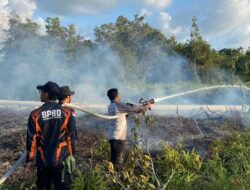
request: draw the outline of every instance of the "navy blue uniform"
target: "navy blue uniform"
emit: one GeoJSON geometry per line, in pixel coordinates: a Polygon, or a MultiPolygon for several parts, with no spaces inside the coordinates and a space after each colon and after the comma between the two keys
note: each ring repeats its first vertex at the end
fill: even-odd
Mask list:
{"type": "Polygon", "coordinates": [[[38,179],[37,181],[38,189],[50,189],[50,185],[48,181],[54,180],[53,181],[56,189],[65,189],[61,187],[62,183],[60,178],[63,166],[63,162],[67,157],[69,155],[73,155],[75,151],[75,131],[76,125],[75,118],[74,114],[72,110],[61,106],[55,102],[45,102],[42,106],[35,110],[31,112],[28,123],[27,132],[27,141],[26,145],[27,155],[27,162],[32,161],[36,154],[36,162],[38,169],[38,179]],[[58,176],[57,178],[53,179],[54,176],[58,176]],[[55,175],[56,171],[59,174],[55,175]]]}

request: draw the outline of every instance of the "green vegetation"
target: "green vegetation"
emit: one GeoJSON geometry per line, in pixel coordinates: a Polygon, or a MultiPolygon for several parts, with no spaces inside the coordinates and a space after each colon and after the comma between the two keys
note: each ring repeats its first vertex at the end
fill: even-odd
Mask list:
{"type": "MultiPolygon", "coordinates": [[[[144,189],[148,190],[159,189],[169,189],[198,190],[202,189],[211,190],[241,190],[250,188],[250,133],[244,134],[236,134],[221,140],[214,141],[210,146],[207,157],[203,158],[193,150],[189,151],[185,150],[180,146],[173,148],[167,144],[163,145],[162,150],[156,155],[150,155],[149,151],[143,150],[137,146],[130,149],[128,151],[123,171],[118,173],[114,171],[113,165],[108,160],[110,155],[106,154],[102,154],[104,150],[109,151],[108,141],[103,140],[101,146],[94,150],[94,157],[85,163],[81,163],[84,167],[78,169],[75,173],[72,186],[72,190],[93,190],[108,189],[112,190],[127,189],[139,190],[144,189]],[[95,157],[100,154],[100,157],[95,157]]],[[[11,184],[1,187],[1,189],[19,189],[35,189],[34,178],[32,182],[24,182],[21,184],[11,184]]]]}
{"type": "MultiPolygon", "coordinates": [[[[3,60],[4,65],[3,69],[7,69],[9,76],[15,77],[16,73],[10,72],[22,62],[29,62],[29,67],[40,66],[35,64],[40,61],[39,56],[46,56],[46,60],[50,61],[54,59],[61,63],[63,68],[71,70],[82,68],[97,67],[106,64],[105,57],[103,62],[91,63],[83,61],[92,57],[96,57],[92,50],[96,50],[97,48],[110,47],[115,54],[119,55],[120,69],[116,70],[117,74],[113,81],[120,81],[130,89],[135,87],[138,91],[146,85],[169,85],[178,83],[201,84],[235,83],[241,81],[247,84],[250,82],[250,49],[244,49],[241,47],[234,49],[225,48],[217,51],[211,47],[209,43],[205,41],[200,33],[196,17],[192,19],[190,38],[185,42],[177,42],[174,36],[167,38],[158,30],[153,28],[144,21],[144,17],[136,15],[133,20],[129,20],[125,17],[119,16],[115,23],[104,24],[95,28],[93,40],[88,40],[78,34],[74,25],[62,26],[59,18],[47,18],[46,23],[46,35],[40,35],[39,30],[40,26],[31,20],[24,23],[17,18],[11,20],[8,32],[8,38],[3,47],[0,53],[4,53],[3,60]],[[160,74],[165,67],[167,75],[163,77],[157,78],[160,74]],[[19,44],[35,45],[26,50],[19,44]],[[170,73],[167,72],[168,69],[172,69],[170,73]],[[182,61],[177,64],[176,60],[182,61]],[[177,67],[179,64],[181,68],[177,67]]],[[[68,82],[77,81],[77,76],[70,76],[68,82]]],[[[3,73],[0,79],[4,81],[7,76],[3,73]]],[[[29,89],[25,93],[29,92],[29,89]]]]}
{"type": "MultiPolygon", "coordinates": [[[[144,123],[148,126],[152,124],[145,114],[135,118],[135,127],[131,129],[134,144],[127,149],[122,170],[118,172],[115,171],[113,165],[109,160],[110,156],[110,149],[108,140],[104,139],[100,140],[96,146],[91,149],[91,157],[77,164],[78,167],[73,176],[73,180],[71,188],[74,190],[121,190],[129,189],[134,190],[173,190],[177,189],[190,190],[244,190],[250,188],[250,132],[246,129],[240,133],[235,133],[229,136],[210,142],[208,149],[200,155],[194,150],[186,150],[180,141],[175,147],[168,144],[163,144],[160,150],[156,152],[149,150],[149,146],[142,148],[138,131],[144,123]]],[[[19,189],[35,189],[35,177],[32,180],[19,183],[10,184],[0,187],[4,190],[8,190],[19,187],[19,189]]],[[[78,153],[78,157],[84,157],[84,153],[82,152],[78,153]]]]}
{"type": "MultiPolygon", "coordinates": [[[[197,19],[193,17],[190,39],[183,43],[176,41],[175,37],[167,38],[159,31],[153,28],[149,24],[144,22],[144,18],[136,15],[133,21],[122,16],[118,17],[115,23],[104,24],[95,28],[95,40],[87,40],[77,33],[74,25],[62,27],[59,18],[47,18],[46,23],[46,35],[39,35],[39,25],[29,19],[25,24],[18,19],[12,19],[8,37],[1,51],[5,53],[3,59],[12,64],[4,65],[5,71],[12,71],[21,60],[28,60],[33,63],[27,67],[37,67],[35,63],[37,59],[36,55],[48,49],[42,49],[47,46],[49,50],[56,48],[58,55],[63,63],[67,63],[68,68],[74,68],[77,63],[85,67],[84,63],[79,59],[80,55],[87,54],[98,47],[104,47],[108,46],[119,55],[123,67],[119,71],[117,80],[121,81],[132,89],[140,90],[141,88],[156,89],[163,87],[164,89],[182,87],[187,89],[205,84],[232,83],[242,80],[245,84],[250,85],[250,49],[244,49],[240,47],[236,49],[224,49],[216,51],[202,38],[197,23],[197,19]],[[183,70],[188,75],[181,75],[184,73],[174,73],[174,77],[159,80],[151,77],[155,72],[154,67],[167,61],[172,58],[181,58],[188,61],[183,70]],[[35,43],[41,42],[41,49],[29,49],[33,52],[25,52],[20,46],[26,38],[35,43]],[[138,81],[135,85],[134,81],[138,81]]],[[[81,167],[76,171],[71,189],[79,190],[124,189],[140,190],[144,189],[148,190],[159,189],[226,190],[231,189],[235,190],[250,189],[250,133],[245,134],[238,134],[213,142],[210,146],[207,157],[203,158],[193,150],[189,152],[182,147],[172,147],[166,144],[157,155],[150,155],[150,150],[144,150],[137,146],[129,148],[123,171],[119,173],[115,172],[112,165],[109,161],[109,144],[104,139],[98,149],[94,150],[92,160],[81,163],[81,167]]],[[[10,184],[0,186],[0,190],[5,189],[35,189],[34,178],[33,181],[10,184]]],[[[25,97],[34,91],[33,86],[25,91],[23,86],[19,86],[20,97],[25,97]]],[[[1,81],[15,76],[15,72],[7,72],[0,76],[1,81]]],[[[69,83],[76,80],[75,76],[70,76],[69,83]]],[[[136,139],[136,128],[133,133],[136,139]]],[[[0,92],[1,98],[6,96],[0,92]]],[[[93,68],[100,65],[92,65],[93,68]]],[[[50,55],[48,51],[46,55],[50,55]]]]}

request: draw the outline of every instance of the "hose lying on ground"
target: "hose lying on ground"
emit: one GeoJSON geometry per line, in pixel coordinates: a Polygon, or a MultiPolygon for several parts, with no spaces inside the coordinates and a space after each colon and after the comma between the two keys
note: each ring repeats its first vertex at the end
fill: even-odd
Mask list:
{"type": "MultiPolygon", "coordinates": [[[[107,120],[113,120],[118,118],[122,116],[126,116],[127,114],[128,113],[123,113],[115,116],[101,115],[103,114],[93,113],[88,111],[84,109],[84,108],[77,105],[71,104],[65,104],[65,106],[71,108],[76,109],[78,110],[86,113],[96,117],[99,118],[107,120]]],[[[26,155],[26,151],[25,150],[16,162],[10,169],[8,172],[6,172],[0,180],[0,185],[6,181],[18,167],[20,167],[25,159],[26,155]]],[[[40,104],[41,103],[35,102],[31,102],[33,103],[31,104],[36,106],[40,104]]],[[[7,101],[9,102],[4,102],[7,103],[14,103],[11,101],[7,101]]],[[[26,104],[21,104],[24,105],[26,104]]]]}
{"type": "Polygon", "coordinates": [[[10,171],[6,172],[0,180],[0,185],[8,179],[6,178],[9,178],[14,171],[20,166],[21,166],[24,161],[26,157],[26,152],[25,150],[16,162],[9,170],[10,171]]]}

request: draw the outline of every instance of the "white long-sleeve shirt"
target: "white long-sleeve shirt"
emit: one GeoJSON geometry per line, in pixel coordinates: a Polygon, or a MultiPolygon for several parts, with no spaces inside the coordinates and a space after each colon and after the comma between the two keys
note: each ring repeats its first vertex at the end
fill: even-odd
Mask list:
{"type": "MultiPolygon", "coordinates": [[[[127,123],[126,116],[124,115],[115,120],[111,121],[109,128],[108,136],[109,140],[126,140],[127,128],[127,123]]],[[[108,107],[108,114],[112,116],[117,115],[117,114],[126,112],[127,113],[139,113],[147,110],[148,109],[143,106],[140,106],[126,103],[118,102],[120,103],[111,102],[109,106],[108,107]]]]}

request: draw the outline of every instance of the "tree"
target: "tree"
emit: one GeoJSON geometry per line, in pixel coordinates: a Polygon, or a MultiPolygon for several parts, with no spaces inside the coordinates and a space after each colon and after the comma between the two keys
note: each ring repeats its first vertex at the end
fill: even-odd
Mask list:
{"type": "Polygon", "coordinates": [[[180,49],[183,54],[190,60],[191,66],[194,70],[195,74],[197,72],[202,82],[209,82],[214,79],[214,76],[211,77],[207,72],[211,69],[217,69],[219,65],[218,62],[218,58],[217,53],[215,50],[211,49],[210,45],[205,41],[202,38],[199,32],[199,28],[197,23],[197,19],[195,16],[192,20],[192,24],[190,36],[190,40],[186,42],[182,48],[180,49]]]}
{"type": "Polygon", "coordinates": [[[1,65],[1,70],[0,79],[1,83],[0,86],[2,89],[0,93],[0,96],[6,98],[11,97],[18,98],[27,96],[32,97],[33,93],[31,91],[27,86],[23,84],[25,79],[23,78],[28,77],[25,68],[27,67],[31,67],[37,63],[35,62],[29,62],[32,58],[37,52],[35,48],[29,48],[41,38],[39,34],[39,25],[35,22],[28,19],[24,22],[17,16],[9,20],[9,25],[10,27],[8,31],[8,37],[4,43],[1,49],[3,55],[1,65]],[[19,92],[19,95],[18,95],[14,92],[19,92]],[[30,51],[25,51],[28,49],[30,51]],[[25,88],[27,90],[22,90],[25,88]]]}
{"type": "Polygon", "coordinates": [[[247,53],[239,58],[236,62],[236,73],[245,81],[250,81],[250,55],[248,51],[247,53]]]}
{"type": "Polygon", "coordinates": [[[61,23],[59,18],[50,18],[50,17],[46,19],[46,31],[48,35],[48,40],[50,40],[58,44],[61,44],[62,47],[64,47],[64,50],[67,55],[67,62],[71,65],[76,59],[77,53],[79,53],[79,51],[84,51],[85,48],[91,48],[94,44],[90,41],[85,41],[83,37],[77,33],[75,26],[72,24],[66,27],[61,26],[61,23]]]}
{"type": "Polygon", "coordinates": [[[231,75],[231,78],[235,78],[234,77],[236,73],[236,63],[238,59],[242,56],[243,56],[243,49],[241,48],[235,49],[225,48],[220,50],[219,49],[220,63],[220,69],[224,70],[229,74],[227,75],[231,75]]]}
{"type": "Polygon", "coordinates": [[[64,38],[66,34],[65,33],[65,28],[62,27],[60,21],[61,20],[57,17],[53,18],[48,17],[46,20],[46,23],[48,24],[45,25],[46,29],[46,31],[48,35],[53,37],[64,38]]]}
{"type": "MultiPolygon", "coordinates": [[[[151,75],[153,71],[152,67],[164,61],[169,54],[174,54],[172,48],[175,44],[174,38],[168,39],[159,31],[151,27],[148,23],[144,23],[144,17],[135,15],[134,20],[130,21],[126,17],[120,16],[117,19],[115,23],[104,24],[99,27],[95,28],[95,34],[97,42],[103,44],[109,44],[114,51],[118,52],[122,60],[124,65],[123,69],[123,73],[126,73],[127,75],[131,75],[132,80],[142,81],[147,80],[148,76],[151,75]]],[[[127,77],[123,80],[128,80],[127,77]]]]}
{"type": "Polygon", "coordinates": [[[202,41],[202,38],[199,31],[198,22],[197,24],[198,20],[196,17],[193,17],[192,20],[192,26],[190,35],[191,39],[191,41],[202,41]]]}

